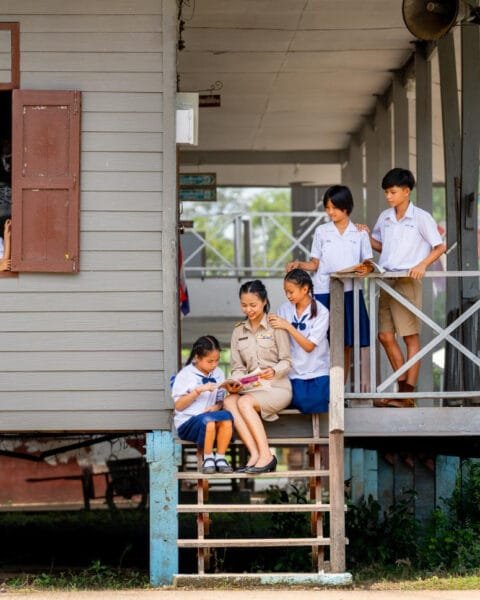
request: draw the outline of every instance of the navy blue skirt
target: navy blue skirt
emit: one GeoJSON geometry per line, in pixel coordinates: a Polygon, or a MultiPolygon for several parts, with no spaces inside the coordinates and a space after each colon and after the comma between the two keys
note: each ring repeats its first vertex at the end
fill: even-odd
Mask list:
{"type": "Polygon", "coordinates": [[[306,380],[300,379],[291,379],[292,389],[292,406],[305,414],[320,413],[328,412],[329,400],[329,376],[322,376],[306,380]]]}
{"type": "Polygon", "coordinates": [[[229,411],[223,410],[203,413],[192,417],[178,428],[177,432],[180,439],[195,443],[200,447],[204,447],[205,436],[207,423],[213,421],[215,422],[233,420],[233,416],[229,411]]]}
{"type": "MultiPolygon", "coordinates": [[[[353,347],[354,343],[354,312],[353,291],[348,291],[344,293],[344,347],[353,347]]],[[[366,308],[362,291],[360,291],[359,298],[359,309],[360,347],[368,347],[370,344],[369,317],[366,308]]],[[[330,293],[323,294],[315,294],[315,298],[328,309],[330,310],[330,293]]]]}

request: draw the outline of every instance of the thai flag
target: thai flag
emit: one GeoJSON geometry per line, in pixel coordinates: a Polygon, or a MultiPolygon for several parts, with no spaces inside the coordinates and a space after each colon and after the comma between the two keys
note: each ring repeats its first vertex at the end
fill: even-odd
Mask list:
{"type": "Polygon", "coordinates": [[[181,246],[179,246],[179,294],[180,310],[185,317],[190,311],[189,299],[183,262],[183,255],[181,246]]]}

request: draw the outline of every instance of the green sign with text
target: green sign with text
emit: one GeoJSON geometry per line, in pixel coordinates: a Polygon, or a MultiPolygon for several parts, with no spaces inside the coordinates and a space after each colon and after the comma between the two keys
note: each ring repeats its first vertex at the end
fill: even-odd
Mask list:
{"type": "Polygon", "coordinates": [[[216,173],[180,173],[179,178],[179,186],[178,195],[179,201],[192,201],[209,202],[216,201],[216,173]]]}

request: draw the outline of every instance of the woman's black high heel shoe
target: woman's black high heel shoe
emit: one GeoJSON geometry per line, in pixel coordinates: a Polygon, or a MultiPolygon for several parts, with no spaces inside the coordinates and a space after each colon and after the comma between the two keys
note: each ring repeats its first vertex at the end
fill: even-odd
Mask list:
{"type": "Polygon", "coordinates": [[[272,460],[266,465],[262,467],[258,467],[254,466],[250,467],[246,467],[245,472],[251,474],[257,474],[271,472],[275,472],[276,470],[277,464],[277,460],[275,456],[272,456],[272,460]]]}

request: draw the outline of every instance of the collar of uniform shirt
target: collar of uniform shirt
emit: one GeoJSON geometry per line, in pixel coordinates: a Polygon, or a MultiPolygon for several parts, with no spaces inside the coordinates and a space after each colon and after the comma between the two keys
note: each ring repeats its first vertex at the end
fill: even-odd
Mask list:
{"type": "MultiPolygon", "coordinates": [[[[405,219],[414,219],[414,206],[411,201],[410,201],[407,209],[404,215],[400,221],[402,221],[405,219]]],[[[395,208],[391,207],[387,216],[391,221],[399,222],[396,216],[395,208]]]]}
{"type": "MultiPolygon", "coordinates": [[[[262,327],[267,330],[269,326],[267,313],[265,313],[262,318],[259,324],[259,328],[262,327]]],[[[247,318],[245,322],[244,327],[253,333],[250,323],[247,318]]]]}

